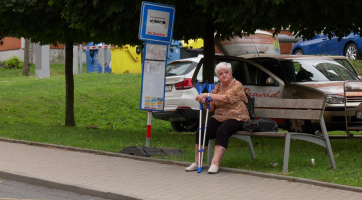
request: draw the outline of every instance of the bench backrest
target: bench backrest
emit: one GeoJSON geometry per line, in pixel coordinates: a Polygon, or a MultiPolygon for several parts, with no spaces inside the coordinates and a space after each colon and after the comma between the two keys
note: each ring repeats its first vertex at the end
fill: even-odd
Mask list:
{"type": "Polygon", "coordinates": [[[313,120],[320,120],[324,112],[325,103],[325,99],[273,99],[259,98],[255,98],[255,103],[254,107],[255,117],[259,118],[264,117],[264,118],[285,119],[292,119],[313,120]]]}

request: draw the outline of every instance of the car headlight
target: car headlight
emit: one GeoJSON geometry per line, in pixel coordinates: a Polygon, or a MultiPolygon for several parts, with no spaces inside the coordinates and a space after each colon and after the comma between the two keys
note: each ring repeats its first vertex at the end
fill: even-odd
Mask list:
{"type": "Polygon", "coordinates": [[[345,100],[344,96],[336,95],[326,95],[326,103],[331,104],[343,104],[345,100]]]}

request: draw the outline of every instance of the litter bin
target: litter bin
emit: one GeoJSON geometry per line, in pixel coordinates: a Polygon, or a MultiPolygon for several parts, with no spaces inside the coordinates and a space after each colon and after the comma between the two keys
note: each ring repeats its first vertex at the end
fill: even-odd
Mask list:
{"type": "Polygon", "coordinates": [[[112,73],[116,74],[129,73],[142,73],[141,64],[142,57],[141,56],[141,51],[140,47],[136,46],[132,47],[130,45],[126,45],[122,47],[115,46],[115,47],[111,49],[111,59],[112,73]]]}
{"type": "MultiPolygon", "coordinates": [[[[86,53],[87,63],[87,73],[97,72],[102,73],[102,63],[103,61],[103,66],[105,66],[104,72],[107,73],[111,73],[110,63],[111,59],[111,52],[109,48],[103,49],[99,49],[95,48],[95,49],[90,48],[92,49],[88,49],[82,50],[86,53]]],[[[95,47],[102,46],[102,43],[94,45],[93,42],[91,42],[87,44],[86,43],[85,48],[90,46],[95,47]]]]}
{"type": "Polygon", "coordinates": [[[177,40],[172,40],[171,44],[168,45],[168,49],[167,60],[168,63],[173,61],[181,59],[180,58],[180,49],[183,45],[181,41],[177,40]]]}

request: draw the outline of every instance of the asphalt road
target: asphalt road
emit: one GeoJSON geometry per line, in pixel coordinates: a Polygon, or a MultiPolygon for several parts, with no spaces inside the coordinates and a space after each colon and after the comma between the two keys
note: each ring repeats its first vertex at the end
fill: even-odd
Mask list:
{"type": "Polygon", "coordinates": [[[0,178],[0,200],[106,200],[102,198],[79,194],[62,190],[47,188],[47,187],[32,185],[24,183],[0,178]]]}

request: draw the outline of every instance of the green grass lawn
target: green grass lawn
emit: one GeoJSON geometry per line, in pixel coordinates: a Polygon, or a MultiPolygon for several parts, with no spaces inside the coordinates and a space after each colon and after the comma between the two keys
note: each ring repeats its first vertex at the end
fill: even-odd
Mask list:
{"type": "Polygon", "coordinates": [[[359,73],[360,75],[362,71],[362,60],[349,60],[355,67],[358,71],[359,73]]]}
{"type": "MultiPolygon", "coordinates": [[[[146,134],[147,112],[139,110],[141,82],[141,74],[101,74],[97,73],[78,75],[74,75],[75,87],[75,109],[76,127],[64,127],[65,113],[65,88],[64,65],[51,65],[51,77],[46,79],[40,79],[23,77],[17,69],[8,70],[0,69],[0,137],[64,145],[113,152],[118,152],[125,147],[132,146],[145,146],[146,134]]],[[[342,140],[332,139],[331,143],[338,170],[331,170],[326,149],[314,144],[301,141],[291,141],[289,168],[289,176],[305,178],[355,186],[362,187],[362,159],[360,155],[362,151],[362,140],[354,139],[342,140]],[[316,161],[316,165],[310,164],[313,157],[316,161]]],[[[281,174],[282,170],[284,150],[284,139],[270,138],[252,138],[257,160],[252,160],[247,144],[231,137],[228,149],[222,161],[220,166],[277,174],[281,174]],[[274,167],[269,163],[279,163],[274,167]]],[[[180,161],[193,162],[194,156],[195,133],[182,133],[174,132],[168,121],[157,120],[152,118],[151,147],[158,147],[178,148],[186,153],[180,156],[169,156],[160,158],[180,161]]],[[[334,132],[329,134],[346,134],[343,132],[334,132]]]]}

